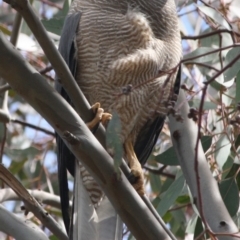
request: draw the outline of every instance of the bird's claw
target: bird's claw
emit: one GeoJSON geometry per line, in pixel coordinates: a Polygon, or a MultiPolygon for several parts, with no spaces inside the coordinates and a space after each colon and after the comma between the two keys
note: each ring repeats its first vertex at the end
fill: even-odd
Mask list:
{"type": "Polygon", "coordinates": [[[134,167],[131,168],[131,172],[135,178],[136,179],[135,183],[132,184],[134,188],[138,193],[141,197],[142,196],[145,194],[144,185],[144,178],[142,169],[140,164],[139,163],[140,169],[138,166],[134,167]]]}
{"type": "Polygon", "coordinates": [[[96,102],[91,108],[95,114],[95,116],[93,120],[87,123],[88,128],[91,130],[98,124],[101,122],[102,122],[105,127],[110,119],[111,121],[112,115],[109,113],[104,113],[104,109],[99,106],[101,106],[99,102],[96,102]]]}

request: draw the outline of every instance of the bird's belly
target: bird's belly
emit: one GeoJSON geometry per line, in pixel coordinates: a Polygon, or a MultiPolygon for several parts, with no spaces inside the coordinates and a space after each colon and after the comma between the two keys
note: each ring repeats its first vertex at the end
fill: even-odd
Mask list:
{"type": "MultiPolygon", "coordinates": [[[[167,42],[155,37],[151,24],[143,13],[132,11],[128,11],[124,14],[107,14],[93,9],[83,13],[80,24],[79,34],[76,41],[78,49],[78,68],[76,80],[90,103],[99,102],[106,112],[113,112],[115,109],[121,119],[122,129],[121,137],[123,142],[130,137],[134,142],[141,129],[149,119],[153,119],[157,116],[166,115],[166,102],[172,93],[176,72],[161,77],[157,77],[160,71],[166,72],[176,67],[180,60],[181,52],[180,44],[175,44],[174,38],[167,42]],[[170,76],[170,77],[165,85],[166,79],[170,76]]],[[[177,34],[177,40],[181,39],[177,34]]],[[[160,31],[162,26],[158,26],[160,31]]]]}
{"type": "Polygon", "coordinates": [[[119,87],[113,87],[112,85],[108,85],[101,82],[96,83],[94,88],[91,89],[91,95],[88,94],[87,88],[82,87],[83,92],[87,97],[89,102],[93,104],[96,102],[100,102],[101,106],[105,112],[113,113],[111,112],[116,111],[121,121],[121,138],[122,142],[130,138],[134,143],[140,131],[149,119],[153,119],[157,116],[165,116],[167,113],[166,102],[169,100],[173,83],[170,82],[163,88],[164,79],[158,79],[151,83],[146,85],[136,86],[125,86],[121,88],[119,87]]]}

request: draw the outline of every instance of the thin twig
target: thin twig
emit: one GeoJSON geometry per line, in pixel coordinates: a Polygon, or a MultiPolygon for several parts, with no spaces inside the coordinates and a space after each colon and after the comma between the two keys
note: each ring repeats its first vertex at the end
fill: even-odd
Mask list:
{"type": "Polygon", "coordinates": [[[221,29],[207,33],[195,36],[182,36],[182,39],[185,40],[198,40],[200,39],[209,37],[217,34],[224,33],[229,33],[233,38],[233,35],[235,35],[239,37],[240,37],[240,34],[232,30],[222,29],[221,29]]]}
{"type": "Polygon", "coordinates": [[[17,12],[14,20],[13,28],[11,33],[10,42],[15,46],[16,46],[20,31],[22,24],[22,16],[18,13],[17,12]]]}
{"type": "Polygon", "coordinates": [[[32,124],[28,123],[24,121],[15,119],[11,119],[11,122],[20,124],[26,127],[28,127],[36,130],[41,131],[45,133],[55,137],[55,133],[46,129],[42,128],[32,124]]]}
{"type": "Polygon", "coordinates": [[[1,86],[0,87],[0,94],[5,92],[6,91],[10,90],[11,88],[11,86],[7,83],[1,86]]]}
{"type": "Polygon", "coordinates": [[[198,62],[200,63],[197,62],[194,62],[195,65],[197,65],[211,69],[217,72],[220,71],[220,70],[214,67],[207,64],[202,63],[198,62]]]}
{"type": "Polygon", "coordinates": [[[202,54],[192,57],[184,59],[181,61],[183,63],[188,62],[195,59],[205,56],[218,52],[224,50],[231,48],[238,47],[240,47],[240,44],[236,44],[238,43],[234,44],[224,47],[216,49],[212,51],[210,51],[206,53],[202,54]]]}
{"type": "Polygon", "coordinates": [[[43,75],[52,70],[54,68],[51,66],[52,65],[48,66],[40,70],[39,69],[39,73],[43,75]]]}
{"type": "Polygon", "coordinates": [[[41,2],[52,7],[54,7],[60,10],[62,10],[62,7],[50,1],[46,0],[38,0],[41,2]]]}
{"type": "Polygon", "coordinates": [[[7,130],[6,123],[3,124],[4,127],[4,131],[1,143],[1,147],[0,158],[0,163],[2,163],[2,159],[4,152],[4,148],[6,140],[7,132],[7,130]]]}
{"type": "MultiPolygon", "coordinates": [[[[147,170],[151,173],[158,175],[166,176],[167,177],[173,179],[175,179],[176,176],[172,174],[164,172],[162,171],[164,170],[163,167],[157,168],[159,169],[153,168],[151,168],[147,166],[143,166],[143,168],[147,170]]],[[[166,167],[165,165],[164,167],[166,167]]]]}
{"type": "Polygon", "coordinates": [[[195,9],[191,10],[181,14],[178,14],[178,17],[181,17],[190,13],[196,12],[197,10],[198,9],[195,9]]]}
{"type": "Polygon", "coordinates": [[[172,208],[168,210],[169,212],[178,210],[189,206],[192,206],[192,203],[189,203],[185,204],[178,206],[172,208]]]}
{"type": "Polygon", "coordinates": [[[230,23],[229,22],[227,18],[226,20],[226,17],[216,8],[202,0],[198,0],[208,7],[211,8],[217,12],[222,16],[222,19],[223,17],[228,24],[231,29],[232,27],[230,23]]]}

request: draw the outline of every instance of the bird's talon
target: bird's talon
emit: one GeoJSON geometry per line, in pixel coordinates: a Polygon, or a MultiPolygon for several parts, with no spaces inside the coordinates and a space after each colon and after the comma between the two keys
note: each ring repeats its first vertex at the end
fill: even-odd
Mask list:
{"type": "Polygon", "coordinates": [[[137,168],[133,168],[132,167],[131,172],[134,176],[136,181],[132,184],[133,186],[140,196],[143,196],[145,194],[144,185],[144,178],[143,174],[142,169],[137,168]]]}
{"type": "Polygon", "coordinates": [[[99,102],[97,102],[91,106],[92,111],[95,113],[97,113],[97,111],[100,107],[101,106],[99,102]]]}
{"type": "Polygon", "coordinates": [[[112,119],[112,114],[108,113],[104,113],[103,112],[101,121],[104,126],[107,126],[108,122],[112,119]]]}
{"type": "Polygon", "coordinates": [[[101,122],[106,126],[109,120],[111,120],[112,116],[110,113],[104,113],[104,109],[99,106],[101,106],[99,102],[97,102],[91,106],[91,108],[95,115],[94,119],[88,123],[87,124],[88,128],[91,130],[98,124],[101,122]]]}
{"type": "Polygon", "coordinates": [[[95,116],[93,120],[87,123],[88,128],[91,130],[101,121],[104,110],[101,108],[100,107],[100,103],[97,102],[96,104],[95,102],[94,106],[93,104],[91,108],[95,114],[95,116]]]}

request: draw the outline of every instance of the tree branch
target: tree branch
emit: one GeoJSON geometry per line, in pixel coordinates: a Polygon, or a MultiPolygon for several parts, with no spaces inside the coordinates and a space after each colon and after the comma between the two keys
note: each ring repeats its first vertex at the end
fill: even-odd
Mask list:
{"type": "Polygon", "coordinates": [[[55,136],[55,133],[52,131],[50,131],[48,130],[37,126],[26,122],[21,120],[15,119],[11,119],[11,122],[14,123],[21,124],[23,126],[31,128],[36,130],[41,131],[52,136],[55,136]]]}
{"type": "MultiPolygon", "coordinates": [[[[56,208],[61,209],[60,201],[60,197],[56,195],[44,191],[38,190],[34,190],[28,189],[27,191],[35,198],[41,203],[44,204],[49,205],[56,208]]],[[[0,203],[2,203],[6,201],[17,200],[23,200],[10,188],[3,188],[5,189],[0,189],[0,203]]]]}
{"type": "Polygon", "coordinates": [[[229,214],[223,202],[216,182],[211,173],[200,142],[198,145],[198,151],[195,150],[196,146],[195,145],[197,140],[198,126],[192,120],[188,118],[189,108],[183,91],[181,89],[176,107],[180,107],[182,116],[184,118],[183,122],[177,122],[173,116],[169,115],[170,123],[170,129],[172,137],[173,145],[175,149],[185,177],[191,191],[192,195],[196,202],[198,209],[202,207],[202,212],[211,231],[215,233],[225,233],[225,235],[229,234],[229,236],[217,237],[220,239],[228,240],[238,239],[237,237],[233,238],[230,234],[237,233],[238,229],[229,214]],[[199,175],[198,184],[196,177],[196,173],[194,169],[195,165],[195,155],[197,152],[198,170],[199,175]],[[202,206],[199,205],[199,201],[198,186],[200,189],[202,206]]]}
{"type": "Polygon", "coordinates": [[[0,231],[5,233],[11,236],[18,240],[30,240],[34,239],[43,240],[47,240],[49,239],[43,231],[31,221],[27,221],[16,216],[12,213],[8,211],[0,204],[0,223],[1,221],[0,227],[0,231]]]}

